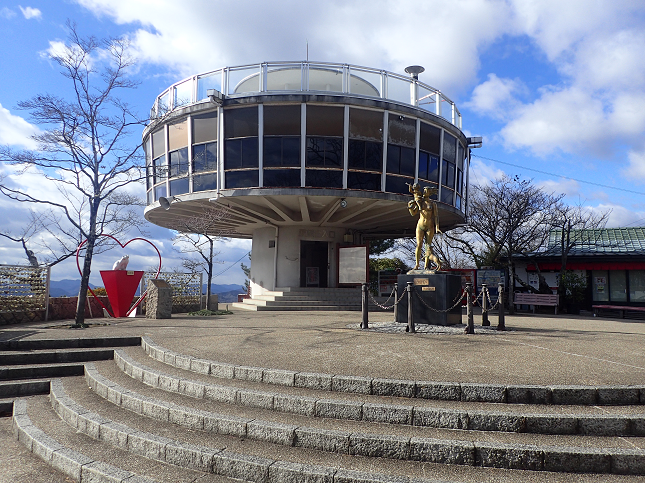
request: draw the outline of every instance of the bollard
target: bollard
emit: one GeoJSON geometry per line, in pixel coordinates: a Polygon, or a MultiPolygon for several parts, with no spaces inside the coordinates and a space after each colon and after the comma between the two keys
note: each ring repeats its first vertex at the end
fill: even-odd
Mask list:
{"type": "Polygon", "coordinates": [[[490,326],[490,322],[488,316],[488,293],[487,284],[483,283],[482,286],[482,326],[490,326]]]}
{"type": "Polygon", "coordinates": [[[398,283],[395,283],[394,286],[394,323],[398,322],[397,318],[398,314],[398,283]]]}
{"type": "Polygon", "coordinates": [[[472,283],[468,282],[466,285],[467,307],[467,326],[465,329],[465,334],[475,334],[474,327],[473,310],[471,294],[472,294],[472,283]]]}
{"type": "Polygon", "coordinates": [[[497,331],[505,331],[505,325],[504,302],[504,288],[502,283],[498,283],[499,299],[499,309],[498,322],[497,331]]]}
{"type": "Polygon", "coordinates": [[[406,329],[406,332],[416,333],[413,317],[412,303],[412,299],[413,291],[412,282],[407,282],[407,286],[406,288],[407,292],[408,308],[408,325],[406,329]]]}
{"type": "Polygon", "coordinates": [[[362,318],[361,329],[369,329],[368,322],[368,287],[366,283],[362,283],[362,318]]]}

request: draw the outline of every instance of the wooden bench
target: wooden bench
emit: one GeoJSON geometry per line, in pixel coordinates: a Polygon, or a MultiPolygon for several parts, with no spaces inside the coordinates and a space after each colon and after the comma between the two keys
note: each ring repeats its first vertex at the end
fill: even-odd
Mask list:
{"type": "Polygon", "coordinates": [[[645,307],[631,306],[604,305],[593,305],[592,307],[594,312],[594,316],[598,316],[600,311],[605,310],[618,311],[620,318],[625,318],[625,312],[645,312],[645,307]]]}
{"type": "Polygon", "coordinates": [[[555,306],[555,314],[558,315],[559,295],[547,294],[523,293],[514,293],[514,305],[526,305],[533,306],[533,313],[535,313],[535,306],[555,306]]]}

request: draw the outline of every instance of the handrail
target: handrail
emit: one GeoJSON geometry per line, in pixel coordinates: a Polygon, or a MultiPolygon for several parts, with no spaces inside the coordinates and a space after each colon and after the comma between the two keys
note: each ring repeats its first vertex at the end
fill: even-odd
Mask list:
{"type": "Polygon", "coordinates": [[[439,90],[415,79],[401,74],[359,65],[324,62],[294,61],[274,61],[226,67],[191,76],[173,84],[156,97],[149,118],[154,119],[178,108],[208,100],[205,90],[215,88],[226,96],[234,98],[252,93],[267,93],[278,92],[283,93],[322,92],[389,100],[423,109],[444,118],[460,129],[462,125],[461,115],[454,102],[439,90]],[[267,77],[274,73],[291,69],[299,72],[299,88],[272,89],[268,87],[267,77]],[[311,88],[311,73],[317,71],[329,72],[333,68],[341,76],[339,90],[328,84],[324,90],[311,88]],[[229,92],[256,75],[258,79],[257,89],[241,93],[229,92]],[[365,92],[352,92],[352,80],[358,86],[367,86],[378,95],[371,95],[365,92]],[[246,75],[238,79],[240,71],[246,75]],[[231,79],[236,85],[230,85],[231,79]]]}

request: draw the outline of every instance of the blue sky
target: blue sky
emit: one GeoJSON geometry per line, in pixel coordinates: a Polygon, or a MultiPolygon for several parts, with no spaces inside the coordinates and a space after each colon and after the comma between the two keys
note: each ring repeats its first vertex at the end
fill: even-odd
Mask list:
{"type": "MultiPolygon", "coordinates": [[[[303,60],[308,42],[310,60],[358,64],[402,73],[406,65],[419,64],[427,68],[419,79],[441,90],[458,104],[466,134],[484,136],[484,145],[473,160],[471,182],[482,182],[504,173],[529,178],[555,193],[565,193],[570,203],[581,201],[592,209],[612,209],[608,226],[645,226],[645,3],[641,0],[538,0],[425,0],[262,1],[164,0],[94,0],[32,1],[20,4],[1,0],[0,13],[0,144],[31,147],[29,136],[35,131],[15,105],[41,92],[65,94],[69,89],[46,53],[67,38],[65,20],[75,21],[82,35],[129,36],[139,61],[134,77],[142,84],[126,99],[144,114],[165,87],[190,75],[226,66],[277,60],[303,60]]],[[[215,283],[242,283],[244,276],[234,262],[250,250],[250,241],[233,240],[221,246],[221,270],[232,265],[215,283]]],[[[18,234],[27,209],[4,200],[0,200],[0,229],[18,234]]],[[[178,266],[177,254],[172,250],[169,231],[150,226],[150,236],[162,252],[165,267],[178,266]]],[[[0,238],[0,263],[25,263],[21,247],[0,238]]],[[[75,265],[68,263],[53,269],[52,279],[75,278],[75,265]]],[[[33,177],[13,177],[16,184],[38,183],[33,177]]],[[[113,264],[106,254],[97,263],[97,269],[113,264]]],[[[0,173],[13,174],[9,166],[0,165],[0,173]]],[[[143,198],[143,187],[136,188],[143,198]]]]}

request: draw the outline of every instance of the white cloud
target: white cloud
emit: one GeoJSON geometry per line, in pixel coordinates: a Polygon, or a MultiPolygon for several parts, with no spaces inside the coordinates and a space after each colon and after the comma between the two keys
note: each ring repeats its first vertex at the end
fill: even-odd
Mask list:
{"type": "Polygon", "coordinates": [[[39,132],[37,127],[27,122],[21,117],[14,115],[0,104],[0,144],[29,149],[36,149],[37,143],[30,137],[39,132]]]}
{"type": "Polygon", "coordinates": [[[0,17],[7,19],[11,19],[12,18],[16,15],[15,11],[7,7],[3,7],[0,11],[0,17]]]}
{"type": "Polygon", "coordinates": [[[463,105],[471,109],[479,114],[489,116],[495,119],[508,119],[520,105],[517,96],[522,95],[527,93],[527,89],[521,80],[517,79],[499,78],[496,74],[492,73],[488,75],[488,80],[475,87],[473,91],[471,100],[463,105]]]}
{"type": "Polygon", "coordinates": [[[20,9],[25,19],[30,19],[34,18],[37,19],[41,19],[42,17],[42,13],[38,8],[26,7],[19,6],[20,9]]]}
{"type": "Polygon", "coordinates": [[[624,168],[623,173],[625,177],[630,179],[643,185],[645,185],[645,151],[637,152],[633,151],[628,154],[628,166],[624,168]]]}
{"type": "Polygon", "coordinates": [[[213,4],[206,0],[186,0],[180,9],[170,0],[160,0],[153,9],[146,0],[76,0],[98,16],[109,16],[120,24],[143,24],[131,36],[142,60],[166,66],[186,76],[228,65],[237,65],[268,60],[304,60],[307,40],[311,60],[350,63],[403,72],[404,67],[413,64],[425,65],[426,71],[420,79],[453,96],[455,92],[469,85],[475,77],[479,63],[479,51],[508,30],[509,5],[502,0],[439,0],[427,2],[376,0],[372,2],[311,1],[289,0],[278,2],[259,2],[251,0],[213,4]]]}
{"type": "Polygon", "coordinates": [[[557,196],[558,195],[563,194],[568,197],[578,197],[580,194],[580,187],[578,182],[574,180],[565,178],[559,178],[556,180],[551,180],[536,182],[536,185],[547,193],[552,193],[557,196]]]}

